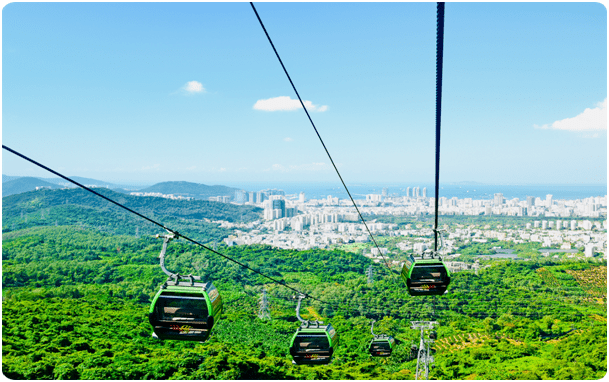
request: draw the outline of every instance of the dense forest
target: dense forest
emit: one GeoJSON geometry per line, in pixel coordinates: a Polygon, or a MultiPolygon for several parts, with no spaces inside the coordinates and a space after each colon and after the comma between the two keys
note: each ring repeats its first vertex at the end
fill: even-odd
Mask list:
{"type": "MultiPolygon", "coordinates": [[[[434,366],[429,373],[431,379],[599,379],[606,374],[606,263],[553,261],[545,259],[526,261],[490,261],[478,272],[455,272],[447,296],[409,297],[399,277],[376,264],[374,282],[369,284],[364,273],[373,262],[359,254],[337,250],[292,251],[262,246],[218,247],[221,252],[264,273],[277,278],[328,303],[305,300],[301,315],[307,319],[322,319],[336,327],[340,340],[332,364],[324,366],[293,366],[288,352],[289,340],[299,324],[295,316],[293,292],[223,258],[180,240],[171,242],[167,254],[167,269],[198,274],[217,285],[224,301],[225,312],[206,343],[153,340],[147,314],[151,299],[165,278],[157,262],[162,242],[149,235],[122,235],[82,225],[37,225],[3,232],[3,264],[2,371],[11,379],[413,379],[417,360],[411,358],[410,345],[418,341],[419,332],[410,328],[411,320],[435,320],[439,323],[434,366]],[[390,334],[397,339],[397,346],[390,358],[372,358],[367,351],[371,319],[376,319],[375,332],[390,334]],[[262,320],[257,316],[262,289],[269,291],[271,320],[262,320]]],[[[73,219],[88,217],[76,210],[73,219]]],[[[18,206],[27,211],[27,198],[18,206]]]]}
{"type": "MultiPolygon", "coordinates": [[[[3,233],[38,226],[61,225],[75,225],[81,228],[94,229],[104,233],[136,235],[150,235],[158,233],[158,227],[126,211],[87,191],[80,189],[65,189],[55,190],[44,189],[9,196],[2,199],[2,225],[3,233]]],[[[97,192],[118,202],[135,211],[164,224],[202,243],[219,242],[230,234],[229,230],[219,227],[214,220],[245,223],[261,219],[262,209],[251,206],[239,206],[220,202],[175,200],[157,197],[132,196],[103,188],[95,188],[97,192]]]]}
{"type": "MultiPolygon", "coordinates": [[[[306,299],[301,314],[306,319],[321,319],[334,325],[341,339],[330,366],[295,366],[288,353],[289,340],[299,325],[295,312],[294,292],[211,252],[182,240],[172,241],[167,252],[167,269],[195,274],[215,283],[223,298],[225,310],[210,339],[204,343],[154,340],[147,316],[149,303],[166,277],[157,263],[162,241],[153,237],[161,229],[83,190],[71,189],[34,191],[3,198],[3,323],[2,370],[11,379],[413,379],[417,364],[409,348],[418,342],[419,332],[410,328],[412,320],[431,320],[439,322],[431,379],[598,379],[606,374],[606,261],[564,261],[538,256],[530,244],[499,243],[528,261],[481,260],[481,270],[455,273],[447,295],[410,298],[397,272],[376,264],[358,252],[340,250],[283,250],[261,245],[225,247],[220,240],[232,232],[213,223],[214,219],[245,223],[260,219],[260,208],[202,201],[184,201],[126,195],[98,187],[98,191],[201,242],[215,245],[221,253],[324,302],[306,299]],[[372,358],[367,351],[371,320],[376,320],[375,332],[393,335],[398,343],[390,358],[372,358]],[[270,321],[258,318],[259,300],[264,289],[270,300],[270,321]],[[375,279],[369,283],[365,272],[372,265],[375,279]]],[[[473,259],[482,254],[492,254],[496,242],[472,243],[460,249],[463,258],[473,259]]],[[[391,247],[395,238],[380,236],[378,242],[391,247]]]]}

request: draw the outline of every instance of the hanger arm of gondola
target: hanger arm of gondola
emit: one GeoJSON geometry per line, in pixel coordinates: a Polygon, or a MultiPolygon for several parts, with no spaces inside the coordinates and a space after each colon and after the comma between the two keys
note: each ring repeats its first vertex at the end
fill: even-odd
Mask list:
{"type": "Polygon", "coordinates": [[[180,275],[182,274],[172,272],[166,269],[165,264],[165,257],[167,246],[170,241],[179,237],[179,234],[175,234],[170,232],[166,235],[156,235],[156,238],[163,238],[163,243],[161,251],[159,257],[160,261],[160,265],[164,273],[168,275],[168,280],[173,279],[177,283],[180,279],[184,279],[189,280],[192,285],[195,280],[201,280],[201,276],[185,275],[180,275]]]}
{"type": "Polygon", "coordinates": [[[305,321],[300,315],[300,309],[302,300],[306,297],[302,294],[301,293],[298,297],[298,303],[296,309],[296,315],[298,319],[301,323],[305,323],[305,321]]]}

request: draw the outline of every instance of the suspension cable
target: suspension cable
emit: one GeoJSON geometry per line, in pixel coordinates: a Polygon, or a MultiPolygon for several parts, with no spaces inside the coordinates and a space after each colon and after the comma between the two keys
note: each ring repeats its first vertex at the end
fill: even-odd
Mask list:
{"type": "MultiPolygon", "coordinates": [[[[324,304],[335,307],[340,307],[345,304],[338,302],[334,303],[317,298],[288,285],[283,280],[279,281],[263,273],[202,244],[167,227],[162,224],[143,215],[121,204],[70,178],[65,176],[58,172],[12,149],[5,145],[2,145],[2,148],[50,172],[106,200],[111,203],[132,213],[176,235],[176,238],[182,237],[186,240],[241,266],[272,281],[274,283],[284,287],[304,296],[324,304]]],[[[379,315],[384,315],[385,309],[377,309],[372,310],[368,309],[369,313],[379,315]]],[[[467,315],[478,315],[484,313],[478,312],[472,312],[467,315]]],[[[360,311],[356,308],[347,308],[347,311],[360,311]]],[[[511,306],[530,306],[523,304],[510,305],[511,306]]],[[[362,303],[362,307],[368,307],[368,304],[362,303]]],[[[513,312],[511,314],[519,314],[513,312]]]]}
{"type": "Polygon", "coordinates": [[[286,75],[298,99],[322,145],[332,164],[341,182],[353,204],[356,210],[375,246],[381,255],[388,269],[395,279],[395,271],[390,266],[381,251],[365,220],[362,215],[345,183],[322,138],[316,127],[297,90],[271,39],[252,1],[250,4],[261,26],[286,75]]]}
{"type": "Polygon", "coordinates": [[[190,242],[197,245],[222,257],[247,269],[268,279],[277,284],[285,287],[293,291],[325,304],[332,305],[331,303],[321,300],[306,293],[300,291],[288,285],[282,280],[280,281],[246,265],[219,252],[181,234],[176,231],[169,228],[160,223],[145,216],[85,186],[61,174],[38,162],[2,144],[2,148],[38,166],[74,184],[81,188],[86,190],[114,204],[119,207],[124,209],[174,234],[177,238],[181,237],[190,242]]]}
{"type": "Polygon", "coordinates": [[[442,91],[443,48],[444,32],[444,16],[445,2],[437,2],[437,25],[436,48],[436,117],[435,122],[436,128],[435,151],[435,215],[434,238],[434,251],[437,255],[438,245],[438,221],[439,199],[439,182],[440,160],[441,105],[442,91]]]}
{"type": "MultiPolygon", "coordinates": [[[[125,206],[82,184],[14,150],[3,144],[2,148],[51,173],[74,184],[79,187],[94,194],[119,207],[130,212],[175,235],[176,239],[181,237],[188,241],[205,249],[257,274],[260,275],[276,284],[291,290],[299,295],[303,295],[306,297],[335,308],[344,309],[344,304],[350,305],[348,302],[335,302],[327,301],[317,298],[286,284],[285,280],[278,280],[263,273],[241,262],[223,254],[199,242],[179,233],[176,231],[125,206]]],[[[349,308],[349,305],[346,310],[351,312],[360,310],[356,308],[349,308]]],[[[362,304],[363,306],[368,307],[368,304],[362,304]]]]}
{"type": "MultiPolygon", "coordinates": [[[[2,148],[42,168],[102,198],[117,206],[126,210],[180,237],[214,253],[270,280],[274,283],[287,288],[299,294],[302,294],[309,298],[332,307],[337,307],[344,309],[345,302],[333,302],[327,301],[314,297],[286,284],[283,280],[280,281],[268,276],[263,273],[208,247],[177,232],[107,197],[61,174],[2,144],[2,148]]],[[[383,315],[386,309],[370,309],[369,303],[362,303],[361,305],[368,308],[368,312],[372,314],[383,315]]],[[[528,306],[531,304],[522,304],[516,303],[501,307],[528,306]]],[[[347,307],[346,311],[360,311],[360,309],[347,307]]],[[[398,299],[396,302],[406,302],[407,300],[398,299]]],[[[474,315],[483,314],[479,312],[467,314],[474,315]]],[[[477,308],[477,306],[471,306],[471,308],[477,308]]],[[[463,292],[470,292],[465,289],[463,292]]],[[[496,301],[494,300],[484,300],[487,301],[496,301]]]]}

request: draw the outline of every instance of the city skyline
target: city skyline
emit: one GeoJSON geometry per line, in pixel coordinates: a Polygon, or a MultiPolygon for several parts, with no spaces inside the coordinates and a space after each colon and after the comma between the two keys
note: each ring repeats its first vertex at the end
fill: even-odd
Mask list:
{"type": "MultiPolygon", "coordinates": [[[[339,180],[296,99],[248,3],[11,3],[3,8],[3,143],[64,174],[118,182],[151,183],[180,180],[208,184],[261,181],[271,184],[297,181],[334,183],[339,180]]],[[[606,88],[607,54],[606,8],[595,3],[446,3],[446,11],[442,140],[440,183],[473,182],[488,184],[607,184],[606,88]]],[[[255,5],[346,183],[433,183],[434,170],[435,3],[262,3],[255,5]]],[[[3,174],[43,177],[53,176],[4,151],[3,174]]]]}

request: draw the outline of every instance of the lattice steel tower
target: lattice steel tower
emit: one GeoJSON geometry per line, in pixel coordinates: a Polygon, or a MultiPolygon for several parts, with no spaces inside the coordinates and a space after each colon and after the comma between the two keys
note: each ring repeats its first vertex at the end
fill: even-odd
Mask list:
{"type": "Polygon", "coordinates": [[[436,361],[431,353],[430,345],[434,343],[436,338],[436,334],[433,330],[434,326],[439,324],[435,321],[412,321],[411,329],[420,329],[420,339],[418,351],[417,363],[415,379],[417,380],[422,379],[428,379],[430,363],[431,365],[436,361]],[[432,331],[430,333],[425,331],[432,331]],[[427,340],[425,337],[427,334],[427,340]]]}
{"type": "Polygon", "coordinates": [[[369,284],[373,284],[374,280],[373,279],[373,269],[372,265],[370,265],[366,273],[367,277],[367,283],[369,284]]]}
{"type": "Polygon", "coordinates": [[[269,305],[268,303],[267,292],[265,288],[262,293],[262,295],[259,302],[259,306],[258,317],[263,320],[267,319],[271,320],[269,305]]]}

